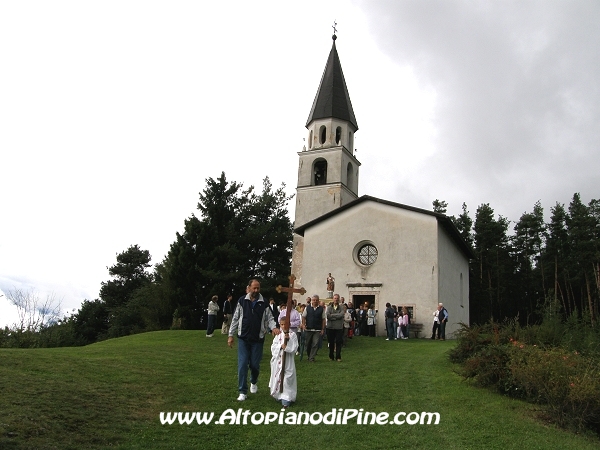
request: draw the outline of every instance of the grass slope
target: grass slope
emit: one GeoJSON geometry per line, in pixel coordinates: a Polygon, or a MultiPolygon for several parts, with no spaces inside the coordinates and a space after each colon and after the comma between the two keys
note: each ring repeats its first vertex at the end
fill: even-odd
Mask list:
{"type": "Polygon", "coordinates": [[[297,361],[298,381],[298,402],[287,411],[328,413],[334,408],[357,408],[377,412],[439,412],[441,419],[438,425],[291,425],[160,425],[160,411],[206,411],[219,415],[228,408],[279,413],[280,407],[268,394],[270,337],[266,342],[258,393],[243,403],[237,403],[237,351],[226,347],[226,338],[217,332],[212,339],[205,338],[205,331],[162,331],[111,340],[81,348],[37,349],[0,349],[0,449],[67,449],[116,447],[126,449],[161,448],[279,448],[312,449],[325,446],[329,449],[365,448],[466,449],[558,448],[597,449],[600,445],[598,438],[575,435],[537,421],[534,406],[470,386],[455,373],[445,354],[454,342],[433,342],[427,339],[389,342],[381,338],[356,337],[342,353],[343,362],[329,362],[325,349],[320,351],[315,364],[297,361]]]}

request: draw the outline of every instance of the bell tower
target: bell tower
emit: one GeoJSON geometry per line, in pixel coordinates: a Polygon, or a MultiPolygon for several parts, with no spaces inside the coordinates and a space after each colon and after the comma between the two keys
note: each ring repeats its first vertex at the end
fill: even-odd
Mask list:
{"type": "MultiPolygon", "coordinates": [[[[298,182],[296,191],[295,228],[303,225],[358,198],[358,187],[360,163],[354,155],[354,134],[358,128],[336,47],[337,37],[334,32],[332,47],[306,125],[308,132],[307,145],[299,154],[298,182]]],[[[296,275],[298,283],[301,284],[302,262],[304,238],[298,234],[294,234],[292,262],[292,273],[296,275]]]]}
{"type": "Polygon", "coordinates": [[[306,125],[308,132],[307,147],[299,154],[299,164],[294,227],[298,227],[318,217],[358,198],[358,178],[360,163],[354,155],[354,134],[358,129],[335,43],[337,36],[333,34],[333,43],[318,90],[311,109],[306,125]]]}

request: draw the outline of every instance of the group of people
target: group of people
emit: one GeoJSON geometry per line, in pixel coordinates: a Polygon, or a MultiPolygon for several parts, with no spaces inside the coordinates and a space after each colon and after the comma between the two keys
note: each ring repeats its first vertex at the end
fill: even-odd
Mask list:
{"type": "Polygon", "coordinates": [[[447,310],[443,305],[443,303],[439,303],[437,310],[433,312],[434,320],[433,318],[433,323],[431,339],[434,340],[445,340],[445,330],[449,315],[447,310]]]}
{"type": "MultiPolygon", "coordinates": [[[[329,360],[341,362],[341,353],[346,340],[356,335],[375,336],[376,317],[377,313],[374,305],[361,305],[355,310],[351,303],[346,305],[337,293],[333,295],[333,301],[327,306],[317,295],[307,298],[307,303],[291,310],[288,318],[285,305],[276,306],[273,298],[267,303],[260,293],[260,282],[254,279],[249,282],[246,295],[240,298],[231,317],[226,312],[228,331],[228,347],[233,348],[234,336],[238,337],[238,401],[245,401],[249,393],[253,394],[258,392],[257,384],[259,375],[265,337],[268,332],[274,336],[271,348],[271,373],[269,384],[270,394],[286,408],[296,400],[297,391],[295,357],[298,352],[301,334],[304,334],[305,346],[308,356],[308,362],[314,362],[318,351],[321,347],[325,336],[328,340],[329,360]],[[248,383],[248,372],[250,372],[250,383],[248,383]]],[[[397,308],[387,303],[385,312],[387,339],[408,338],[410,323],[410,315],[406,307],[397,308]]],[[[448,312],[440,302],[434,318],[434,326],[432,340],[437,332],[439,339],[445,340],[445,328],[448,318],[448,312]]],[[[231,305],[231,295],[225,303],[231,305]]]]}
{"type": "Polygon", "coordinates": [[[238,337],[238,401],[246,401],[248,394],[258,393],[258,381],[265,337],[268,332],[274,336],[271,348],[271,374],[269,384],[270,394],[286,408],[296,400],[297,387],[296,380],[295,357],[299,347],[299,334],[304,333],[309,362],[313,362],[326,334],[330,360],[340,362],[342,348],[344,344],[344,325],[348,323],[347,306],[341,303],[339,294],[333,294],[333,301],[327,307],[318,295],[311,296],[306,305],[301,305],[297,308],[292,308],[288,318],[284,305],[277,307],[271,298],[268,304],[260,293],[260,282],[254,279],[249,282],[246,295],[239,299],[230,321],[227,342],[229,347],[233,348],[234,336],[238,337]],[[248,384],[248,372],[250,372],[250,379],[248,384]]]}
{"type": "Polygon", "coordinates": [[[386,340],[407,339],[409,338],[410,324],[411,318],[408,309],[404,306],[399,308],[395,305],[391,305],[390,303],[386,303],[385,317],[386,323],[386,340]]]}
{"type": "MultiPolygon", "coordinates": [[[[303,337],[309,362],[314,362],[316,354],[322,346],[325,336],[329,344],[330,351],[329,356],[331,360],[341,361],[341,348],[344,343],[345,325],[346,308],[340,301],[340,296],[335,294],[330,305],[326,306],[324,302],[316,295],[307,298],[306,304],[297,305],[294,300],[288,324],[291,331],[297,334],[298,342],[303,337]]],[[[274,300],[270,298],[271,309],[276,323],[287,315],[286,303],[281,303],[278,309],[274,307],[274,300]]]]}
{"type": "MultiPolygon", "coordinates": [[[[207,325],[206,337],[213,337],[216,322],[217,314],[221,308],[218,305],[218,296],[214,295],[208,305],[207,310],[207,314],[208,318],[207,325]]],[[[223,321],[221,331],[222,334],[227,334],[229,330],[229,323],[231,319],[232,315],[232,296],[233,295],[229,294],[223,306],[223,321]]]]}

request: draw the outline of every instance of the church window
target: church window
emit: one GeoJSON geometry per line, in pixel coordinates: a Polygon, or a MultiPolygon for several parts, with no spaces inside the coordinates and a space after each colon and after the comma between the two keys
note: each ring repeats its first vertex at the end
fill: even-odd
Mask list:
{"type": "Polygon", "coordinates": [[[318,185],[323,185],[327,183],[327,161],[322,159],[315,162],[313,171],[314,175],[314,181],[313,185],[317,186],[318,185]]]}
{"type": "Polygon", "coordinates": [[[319,140],[320,144],[324,144],[326,140],[326,128],[324,125],[320,127],[319,134],[319,140]]]}
{"type": "Polygon", "coordinates": [[[310,130],[309,137],[309,149],[312,149],[313,143],[313,130],[310,130]]]}
{"type": "Polygon", "coordinates": [[[336,129],[336,133],[335,142],[339,145],[341,141],[341,137],[342,131],[341,127],[338,126],[336,129]]]}
{"type": "Polygon", "coordinates": [[[464,307],[463,302],[463,295],[464,297],[463,288],[463,275],[464,274],[460,273],[460,306],[463,307],[464,307]]]}
{"type": "Polygon", "coordinates": [[[360,263],[364,265],[371,265],[377,260],[378,252],[377,248],[371,244],[366,244],[359,248],[357,257],[360,263]]]}
{"type": "Polygon", "coordinates": [[[347,167],[346,180],[346,184],[349,188],[353,190],[354,188],[354,174],[353,167],[351,163],[348,163],[347,167]]]}

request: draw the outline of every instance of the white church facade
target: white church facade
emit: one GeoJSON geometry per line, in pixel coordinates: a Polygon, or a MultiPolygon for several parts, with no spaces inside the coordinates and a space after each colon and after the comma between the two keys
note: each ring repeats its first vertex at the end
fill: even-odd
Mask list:
{"type": "Polygon", "coordinates": [[[377,331],[379,336],[385,336],[385,321],[383,315],[386,303],[410,308],[412,323],[424,324],[424,332],[420,337],[429,336],[437,303],[443,303],[451,316],[445,332],[450,338],[461,322],[469,324],[469,259],[474,256],[450,219],[445,215],[369,196],[358,196],[359,162],[354,153],[354,134],[358,129],[333,36],[334,42],[306,126],[308,130],[308,144],[299,155],[292,265],[292,272],[296,277],[296,285],[304,287],[309,295],[317,294],[322,298],[327,297],[326,280],[330,272],[335,279],[335,292],[354,305],[374,303],[378,312],[377,331]]]}

